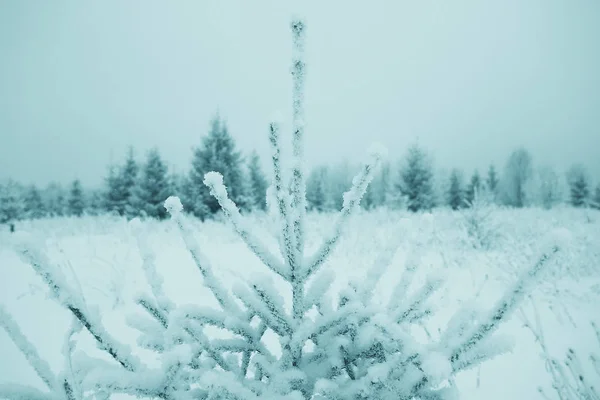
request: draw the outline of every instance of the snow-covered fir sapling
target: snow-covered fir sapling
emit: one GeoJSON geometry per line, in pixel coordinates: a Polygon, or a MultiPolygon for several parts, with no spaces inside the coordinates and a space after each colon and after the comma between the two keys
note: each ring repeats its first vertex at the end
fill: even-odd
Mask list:
{"type": "Polygon", "coordinates": [[[151,368],[140,361],[105,328],[99,315],[68,282],[35,243],[24,243],[19,252],[49,287],[54,297],[74,316],[74,326],[65,343],[65,373],[56,377],[6,312],[0,309],[2,325],[48,387],[49,393],[21,386],[0,385],[0,399],[108,399],[112,394],[123,393],[138,397],[180,400],[193,399],[349,399],[455,399],[458,395],[453,376],[510,349],[510,340],[494,335],[499,325],[513,312],[551,256],[560,250],[558,244],[547,248],[534,266],[526,271],[490,310],[482,311],[469,307],[459,309],[441,334],[425,343],[411,336],[411,326],[420,323],[434,312],[430,301],[444,280],[435,274],[414,290],[419,257],[413,257],[387,302],[376,301],[377,286],[397,250],[392,246],[377,257],[372,266],[365,266],[366,277],[360,281],[353,281],[334,298],[331,288],[336,276],[326,265],[352,212],[356,209],[385,153],[379,146],[374,148],[343,199],[343,206],[330,233],[314,253],[305,254],[305,185],[303,161],[304,40],[306,24],[296,18],[291,25],[294,42],[293,75],[293,113],[291,181],[286,182],[281,155],[281,125],[274,121],[269,127],[274,177],[269,204],[275,208],[279,225],[279,254],[274,254],[254,232],[229,196],[219,172],[205,174],[204,182],[241,238],[265,266],[264,275],[234,285],[230,292],[215,276],[210,262],[196,241],[178,198],[170,197],[165,205],[203,279],[203,284],[210,289],[219,306],[212,308],[201,305],[177,305],[170,300],[156,269],[153,251],[143,230],[133,225],[150,291],[136,298],[141,313],[128,317],[128,323],[141,333],[136,345],[156,352],[160,366],[151,368]],[[78,330],[89,332],[114,362],[95,359],[75,349],[71,333],[78,330]],[[266,332],[277,337],[282,352],[274,352],[265,339],[266,332]],[[225,337],[210,337],[206,327],[216,327],[230,333],[225,337]],[[292,300],[291,307],[286,307],[284,297],[287,293],[292,300]],[[285,283],[275,287],[273,276],[285,283]]]}

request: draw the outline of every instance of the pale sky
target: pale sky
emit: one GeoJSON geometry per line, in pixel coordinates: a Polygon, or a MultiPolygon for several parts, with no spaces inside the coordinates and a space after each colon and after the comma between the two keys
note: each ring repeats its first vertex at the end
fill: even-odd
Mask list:
{"type": "Polygon", "coordinates": [[[562,169],[574,162],[584,163],[593,175],[600,178],[600,2],[594,0],[422,1],[188,1],[0,1],[0,181],[10,177],[25,183],[45,184],[52,180],[65,183],[79,177],[86,185],[100,185],[110,159],[121,162],[128,145],[133,145],[140,156],[156,145],[170,165],[180,171],[188,171],[192,150],[208,130],[210,117],[218,110],[228,120],[229,128],[242,150],[257,149],[264,158],[268,155],[267,131],[269,119],[276,110],[291,115],[290,41],[289,22],[293,13],[305,16],[307,24],[306,149],[308,163],[361,159],[372,140],[386,144],[393,159],[399,158],[409,145],[417,141],[432,153],[437,167],[485,170],[490,161],[502,167],[511,150],[522,145],[531,151],[536,165],[550,164],[562,169]]]}

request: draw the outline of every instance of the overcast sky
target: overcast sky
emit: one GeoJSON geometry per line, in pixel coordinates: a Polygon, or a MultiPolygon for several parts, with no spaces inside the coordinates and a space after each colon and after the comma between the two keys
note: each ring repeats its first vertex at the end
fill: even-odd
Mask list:
{"type": "Polygon", "coordinates": [[[362,158],[367,145],[375,140],[385,144],[393,157],[400,157],[409,145],[417,141],[431,152],[438,167],[485,170],[491,161],[502,167],[510,151],[521,144],[531,150],[536,165],[551,164],[562,170],[572,162],[584,162],[595,176],[600,177],[600,2],[591,0],[425,1],[222,1],[17,1],[0,1],[0,181],[9,177],[28,183],[67,182],[77,177],[88,185],[100,185],[109,161],[121,161],[128,145],[133,145],[140,156],[156,145],[173,168],[187,172],[193,148],[207,131],[210,118],[217,110],[227,119],[231,132],[244,152],[256,148],[262,156],[268,156],[267,125],[275,110],[291,116],[290,42],[289,21],[294,12],[307,17],[306,151],[308,164],[362,158]]]}

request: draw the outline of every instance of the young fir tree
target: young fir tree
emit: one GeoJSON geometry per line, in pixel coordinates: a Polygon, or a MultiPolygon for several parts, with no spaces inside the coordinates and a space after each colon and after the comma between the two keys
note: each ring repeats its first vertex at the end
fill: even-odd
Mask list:
{"type": "Polygon", "coordinates": [[[463,207],[465,200],[464,193],[462,185],[462,175],[457,169],[453,169],[451,173],[450,178],[450,183],[447,196],[448,196],[448,204],[453,210],[457,210],[463,207]]]}
{"type": "Polygon", "coordinates": [[[25,191],[23,200],[24,206],[24,216],[29,219],[36,219],[44,217],[46,213],[45,208],[40,191],[35,185],[30,185],[25,191]]]}
{"type": "Polygon", "coordinates": [[[482,187],[481,177],[480,176],[478,172],[479,171],[475,171],[471,179],[466,191],[466,196],[465,201],[470,205],[474,200],[476,193],[480,192],[482,187]]]}
{"type": "Polygon", "coordinates": [[[171,187],[166,164],[162,161],[158,149],[153,149],[148,152],[146,163],[143,166],[135,192],[135,203],[140,211],[149,217],[161,219],[166,218],[166,212],[164,208],[164,202],[171,192],[171,187]]]}
{"type": "Polygon", "coordinates": [[[433,174],[431,165],[425,152],[422,148],[417,145],[413,145],[408,150],[405,163],[400,171],[400,180],[396,186],[402,195],[406,196],[408,210],[415,212],[422,210],[431,210],[434,206],[433,183],[433,174]]]}
{"type": "Polygon", "coordinates": [[[195,149],[192,162],[192,168],[189,175],[193,202],[191,212],[201,219],[211,216],[220,210],[218,202],[210,195],[209,191],[203,183],[204,175],[210,171],[217,171],[223,174],[226,186],[231,189],[231,198],[244,209],[249,205],[245,203],[246,195],[243,180],[242,158],[241,153],[237,151],[233,137],[229,133],[226,122],[216,115],[211,122],[209,133],[202,140],[201,146],[195,149]]]}
{"type": "Polygon", "coordinates": [[[80,181],[75,179],[72,183],[70,190],[68,202],[68,214],[74,216],[81,217],[85,209],[85,199],[83,189],[80,181]]]}
{"type": "Polygon", "coordinates": [[[248,164],[249,194],[252,204],[252,208],[258,210],[266,210],[266,194],[269,185],[260,165],[260,159],[256,151],[253,151],[250,157],[248,164]]]}
{"type": "MultiPolygon", "coordinates": [[[[55,374],[4,307],[0,306],[0,324],[47,388],[46,392],[30,386],[0,383],[0,397],[12,399],[54,399],[58,400],[109,399],[115,395],[176,400],[201,399],[255,400],[262,399],[287,400],[347,399],[450,400],[459,398],[456,375],[511,350],[511,340],[497,334],[500,324],[510,318],[552,256],[561,248],[552,242],[531,269],[527,269],[488,311],[480,308],[475,298],[465,302],[436,335],[413,337],[433,311],[432,299],[444,282],[438,274],[422,277],[420,246],[415,246],[407,258],[407,267],[387,301],[376,296],[401,240],[395,241],[374,258],[372,266],[365,274],[354,277],[339,293],[332,287],[337,276],[327,262],[381,161],[384,151],[374,148],[344,197],[343,207],[331,231],[314,253],[307,254],[305,191],[302,165],[304,64],[303,57],[304,23],[294,20],[293,94],[294,99],[292,180],[291,193],[282,178],[281,142],[279,123],[270,124],[270,139],[273,151],[274,183],[279,220],[279,252],[275,254],[255,232],[228,195],[221,173],[207,172],[204,181],[241,238],[264,265],[264,275],[252,274],[232,285],[224,284],[216,277],[209,258],[203,252],[177,198],[168,198],[165,204],[206,287],[213,294],[214,302],[183,305],[170,300],[157,270],[147,233],[137,220],[131,226],[140,250],[144,275],[150,286],[135,299],[140,311],[126,321],[139,332],[136,351],[118,341],[107,329],[97,308],[87,306],[85,300],[43,250],[44,243],[21,242],[15,250],[51,290],[51,294],[74,318],[65,338],[63,372],[55,374]],[[87,354],[76,345],[86,330],[113,362],[87,354]],[[156,354],[150,367],[135,355],[143,351],[156,354]],[[267,346],[266,341],[277,343],[281,346],[267,346]]],[[[404,230],[396,235],[405,237],[404,230]]]]}
{"type": "Polygon", "coordinates": [[[588,205],[590,193],[588,178],[584,167],[580,165],[573,165],[568,172],[568,181],[570,189],[570,201],[572,206],[577,207],[584,207],[588,205]]]}

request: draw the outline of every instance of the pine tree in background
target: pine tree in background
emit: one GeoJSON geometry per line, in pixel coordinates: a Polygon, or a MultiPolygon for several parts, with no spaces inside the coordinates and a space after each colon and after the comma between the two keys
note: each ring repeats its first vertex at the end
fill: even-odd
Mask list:
{"type": "Polygon", "coordinates": [[[106,211],[123,216],[133,216],[137,214],[135,207],[135,202],[134,191],[137,180],[138,172],[139,168],[135,159],[133,147],[130,147],[124,164],[120,167],[110,165],[108,175],[105,179],[106,188],[105,195],[105,207],[106,211]]]}
{"type": "Polygon", "coordinates": [[[124,211],[124,205],[122,200],[121,191],[122,184],[121,184],[119,175],[116,166],[113,165],[109,166],[108,175],[105,180],[106,189],[104,193],[104,209],[109,213],[114,213],[119,215],[123,215],[124,211]]]}
{"type": "Polygon", "coordinates": [[[352,184],[352,180],[357,166],[352,164],[347,160],[342,161],[327,168],[327,174],[324,185],[326,196],[325,210],[330,211],[338,211],[342,209],[343,205],[343,195],[347,189],[348,186],[352,184]]]}
{"type": "Polygon", "coordinates": [[[558,174],[550,166],[540,168],[538,172],[539,180],[539,202],[545,209],[549,209],[561,201],[561,193],[558,174]]]}
{"type": "Polygon", "coordinates": [[[85,200],[86,208],[85,212],[90,215],[102,215],[105,211],[105,206],[104,199],[102,191],[98,190],[89,190],[85,200]]]}
{"type": "Polygon", "coordinates": [[[379,172],[376,176],[374,180],[373,185],[376,189],[377,197],[377,204],[380,206],[393,208],[393,188],[391,174],[391,165],[388,161],[383,162],[379,172]]]}
{"type": "Polygon", "coordinates": [[[532,164],[532,158],[530,154],[526,149],[521,147],[511,153],[506,165],[502,183],[503,189],[503,202],[507,205],[519,208],[524,207],[528,200],[526,190],[526,185],[530,179],[533,173],[532,164]]]}
{"type": "Polygon", "coordinates": [[[496,195],[499,181],[496,170],[494,166],[495,165],[490,165],[488,171],[487,175],[486,182],[487,187],[491,194],[496,195]]]}
{"type": "Polygon", "coordinates": [[[592,204],[591,204],[593,208],[600,210],[600,183],[596,186],[595,193],[592,204]]]}
{"type": "Polygon", "coordinates": [[[24,214],[25,218],[32,219],[36,219],[44,217],[46,214],[45,205],[44,205],[40,191],[35,185],[30,185],[26,190],[24,194],[23,202],[24,206],[24,214]]]}
{"type": "MultiPolygon", "coordinates": [[[[180,198],[184,207],[184,210],[191,210],[194,203],[193,193],[191,181],[187,174],[174,174],[171,179],[173,193],[177,194],[180,198]]],[[[206,208],[206,213],[208,212],[206,208]]]]}
{"type": "Polygon", "coordinates": [[[171,187],[166,164],[162,161],[158,149],[151,149],[148,154],[146,162],[142,169],[138,184],[135,190],[135,204],[140,211],[149,217],[162,219],[166,217],[166,211],[163,205],[165,200],[171,193],[171,187]]]}
{"type": "Polygon", "coordinates": [[[394,199],[391,181],[391,168],[390,163],[385,161],[375,175],[371,184],[369,185],[361,203],[361,207],[368,210],[381,207],[394,208],[395,205],[393,199],[394,199]]]}
{"type": "Polygon", "coordinates": [[[83,189],[80,180],[77,179],[72,182],[69,195],[68,204],[68,215],[74,216],[81,217],[85,209],[85,202],[83,189]]]}
{"type": "Polygon", "coordinates": [[[44,202],[46,206],[47,213],[49,216],[56,217],[64,216],[67,208],[66,199],[67,196],[64,188],[60,185],[56,183],[50,183],[45,189],[43,193],[44,202]]]}
{"type": "Polygon", "coordinates": [[[23,189],[17,182],[10,180],[5,184],[0,186],[0,223],[13,224],[24,217],[24,209],[21,200],[23,189]]]}
{"type": "Polygon", "coordinates": [[[451,173],[450,178],[450,183],[448,191],[448,204],[453,210],[457,210],[465,205],[465,201],[464,192],[462,186],[462,175],[457,169],[453,169],[451,173]]]}
{"type": "Polygon", "coordinates": [[[567,179],[570,189],[570,201],[572,206],[577,207],[584,207],[588,205],[589,198],[590,194],[589,183],[586,171],[584,167],[580,165],[574,165],[569,170],[567,174],[567,179]]]}
{"type": "Polygon", "coordinates": [[[225,184],[230,190],[230,197],[242,208],[248,208],[245,202],[246,196],[244,189],[241,152],[237,151],[233,137],[229,133],[225,122],[217,114],[211,122],[209,134],[202,139],[201,146],[195,149],[192,162],[192,168],[189,176],[191,185],[190,196],[193,200],[190,211],[196,216],[203,219],[212,215],[220,210],[218,202],[210,195],[209,191],[203,183],[204,174],[211,171],[217,171],[223,175],[225,184]]]}
{"type": "Polygon", "coordinates": [[[326,188],[328,176],[328,168],[325,166],[319,166],[312,169],[308,177],[306,187],[306,193],[308,208],[310,210],[321,212],[326,210],[327,197],[326,188]]]}
{"type": "Polygon", "coordinates": [[[478,172],[479,171],[475,171],[471,179],[466,191],[466,196],[465,201],[470,205],[474,200],[476,192],[480,192],[480,191],[482,187],[482,183],[481,178],[478,172]]]}
{"type": "Polygon", "coordinates": [[[434,207],[433,184],[433,173],[431,164],[424,150],[417,145],[414,145],[409,148],[405,163],[400,170],[400,180],[396,186],[402,195],[406,196],[408,210],[415,212],[423,210],[430,210],[434,207]]]}
{"type": "Polygon", "coordinates": [[[119,183],[120,185],[120,203],[122,204],[119,210],[119,214],[132,217],[138,214],[138,210],[135,205],[136,201],[134,192],[138,177],[139,168],[135,158],[133,147],[129,147],[125,163],[120,171],[119,183]]]}
{"type": "Polygon", "coordinates": [[[249,194],[251,198],[252,208],[258,210],[266,210],[266,194],[268,187],[268,182],[264,174],[260,165],[260,159],[256,151],[253,151],[248,162],[249,194]]]}

